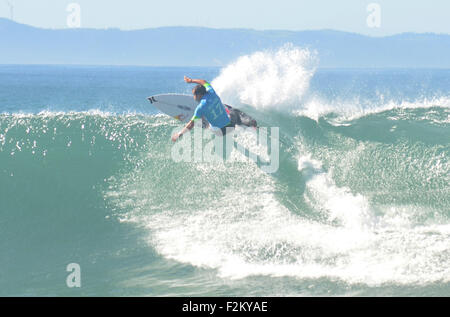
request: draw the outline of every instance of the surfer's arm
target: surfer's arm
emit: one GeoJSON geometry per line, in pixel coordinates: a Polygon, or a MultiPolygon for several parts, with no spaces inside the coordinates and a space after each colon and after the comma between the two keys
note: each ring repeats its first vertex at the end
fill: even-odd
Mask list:
{"type": "Polygon", "coordinates": [[[194,114],[192,118],[188,123],[183,129],[181,132],[177,133],[172,136],[172,141],[177,141],[177,139],[185,133],[192,129],[194,127],[194,123],[196,119],[201,119],[202,117],[203,112],[203,108],[206,103],[206,101],[204,100],[202,100],[197,107],[194,112],[194,114]]]}
{"type": "Polygon", "coordinates": [[[187,83],[192,83],[199,84],[203,86],[208,82],[202,79],[192,79],[186,76],[184,76],[184,81],[187,83]]]}
{"type": "Polygon", "coordinates": [[[185,133],[192,129],[194,126],[194,120],[191,120],[183,129],[183,130],[178,133],[174,134],[172,137],[172,141],[175,142],[185,133]]]}

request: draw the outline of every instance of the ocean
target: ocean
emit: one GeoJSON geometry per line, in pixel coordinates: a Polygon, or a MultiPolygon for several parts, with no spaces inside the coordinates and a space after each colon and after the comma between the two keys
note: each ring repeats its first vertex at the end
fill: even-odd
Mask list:
{"type": "Polygon", "coordinates": [[[450,296],[450,69],[323,69],[313,53],[299,48],[286,47],[276,52],[260,52],[243,57],[224,67],[162,67],[42,65],[0,65],[0,296],[450,296]],[[274,173],[265,173],[251,161],[211,163],[205,162],[174,162],[171,158],[171,133],[182,125],[157,111],[145,98],[160,93],[190,93],[192,86],[184,83],[183,75],[209,80],[223,101],[252,115],[262,127],[278,127],[280,138],[279,169],[274,173]],[[78,285],[70,288],[71,268],[74,262],[78,267],[78,285]]]}

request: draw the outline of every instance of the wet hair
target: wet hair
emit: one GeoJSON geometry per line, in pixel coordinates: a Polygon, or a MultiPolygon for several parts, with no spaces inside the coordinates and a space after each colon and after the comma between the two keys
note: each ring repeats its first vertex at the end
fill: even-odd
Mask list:
{"type": "Polygon", "coordinates": [[[193,94],[197,96],[202,96],[206,94],[206,89],[202,84],[201,86],[200,84],[196,86],[193,90],[193,94]]]}

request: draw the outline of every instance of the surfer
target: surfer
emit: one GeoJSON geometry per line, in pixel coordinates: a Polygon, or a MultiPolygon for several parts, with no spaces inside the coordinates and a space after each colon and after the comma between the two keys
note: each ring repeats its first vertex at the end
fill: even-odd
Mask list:
{"type": "Polygon", "coordinates": [[[251,127],[256,127],[257,125],[256,121],[244,113],[229,106],[223,104],[211,85],[206,81],[202,79],[192,79],[186,76],[184,78],[185,83],[193,83],[197,84],[192,91],[194,99],[199,103],[192,118],[182,131],[173,135],[172,137],[172,141],[177,141],[179,137],[194,127],[195,120],[205,118],[209,124],[211,130],[216,134],[222,136],[237,125],[243,125],[251,127]]]}

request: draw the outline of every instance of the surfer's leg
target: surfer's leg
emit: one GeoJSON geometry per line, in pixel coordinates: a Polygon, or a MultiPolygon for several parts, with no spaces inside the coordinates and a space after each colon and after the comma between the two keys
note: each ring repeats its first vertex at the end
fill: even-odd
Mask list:
{"type": "Polygon", "coordinates": [[[257,127],[257,123],[256,120],[251,117],[243,112],[238,110],[239,120],[241,125],[244,125],[248,127],[257,127]]]}
{"type": "Polygon", "coordinates": [[[253,118],[238,109],[232,108],[230,110],[230,117],[233,124],[233,126],[238,125],[243,125],[249,127],[257,127],[257,122],[253,118]]]}
{"type": "Polygon", "coordinates": [[[209,125],[208,121],[204,118],[202,116],[202,128],[208,128],[209,126],[209,125]]]}
{"type": "Polygon", "coordinates": [[[234,127],[241,124],[240,121],[239,110],[232,108],[230,109],[229,110],[229,116],[231,121],[229,125],[230,126],[234,127]]]}
{"type": "Polygon", "coordinates": [[[214,134],[216,135],[215,137],[217,141],[218,142],[216,146],[222,146],[222,158],[223,158],[225,162],[230,156],[234,146],[234,138],[232,134],[233,129],[234,131],[234,126],[229,125],[227,126],[217,130],[215,130],[214,134]],[[229,136],[228,138],[227,134],[228,132],[229,136]]]}
{"type": "Polygon", "coordinates": [[[228,126],[221,128],[221,136],[224,136],[229,132],[233,130],[234,130],[235,126],[236,125],[232,125],[231,122],[228,126]]]}

